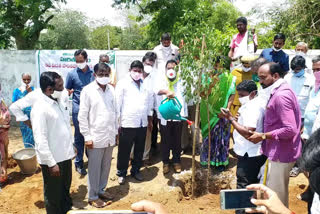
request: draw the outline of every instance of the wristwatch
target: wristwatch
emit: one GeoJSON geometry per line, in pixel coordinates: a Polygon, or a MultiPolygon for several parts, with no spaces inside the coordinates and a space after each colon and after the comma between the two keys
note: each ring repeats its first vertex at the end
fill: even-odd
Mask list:
{"type": "Polygon", "coordinates": [[[266,134],[264,132],[262,135],[262,139],[265,140],[266,140],[266,134]]]}

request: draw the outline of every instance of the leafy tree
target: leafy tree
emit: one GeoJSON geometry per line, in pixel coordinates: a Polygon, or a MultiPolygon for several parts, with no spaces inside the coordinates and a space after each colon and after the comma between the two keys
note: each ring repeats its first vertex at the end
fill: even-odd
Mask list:
{"type": "Polygon", "coordinates": [[[1,0],[0,7],[0,43],[4,47],[8,46],[8,41],[10,41],[10,37],[14,37],[16,45],[18,49],[34,49],[38,41],[41,31],[48,28],[50,20],[55,16],[53,15],[47,15],[47,12],[51,9],[55,9],[55,4],[59,3],[59,2],[63,3],[67,2],[64,0],[1,0]]]}
{"type": "Polygon", "coordinates": [[[94,31],[91,32],[90,41],[90,47],[93,49],[108,49],[108,34],[109,32],[110,46],[111,49],[120,47],[121,41],[120,43],[122,33],[122,29],[118,27],[114,27],[109,25],[104,25],[106,26],[100,26],[92,30],[94,31]]]}
{"type": "Polygon", "coordinates": [[[90,47],[89,43],[89,39],[90,33],[88,26],[86,25],[87,17],[83,13],[76,11],[68,10],[63,11],[63,12],[58,14],[52,19],[51,23],[52,27],[46,32],[41,34],[40,41],[40,49],[71,49],[88,48],[90,47]]]}

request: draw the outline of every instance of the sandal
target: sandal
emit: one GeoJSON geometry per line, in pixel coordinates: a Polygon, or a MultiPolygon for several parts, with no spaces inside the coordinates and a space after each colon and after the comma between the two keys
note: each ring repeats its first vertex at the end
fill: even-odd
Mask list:
{"type": "Polygon", "coordinates": [[[96,199],[98,200],[89,201],[88,203],[92,206],[96,208],[102,208],[108,205],[103,201],[100,199],[96,199]]]}

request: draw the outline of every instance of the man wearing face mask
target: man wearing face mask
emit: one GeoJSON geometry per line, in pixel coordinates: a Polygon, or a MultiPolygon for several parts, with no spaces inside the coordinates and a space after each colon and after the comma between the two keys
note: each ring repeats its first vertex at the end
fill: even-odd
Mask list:
{"type": "Polygon", "coordinates": [[[131,63],[128,76],[120,80],[117,84],[116,89],[117,117],[119,121],[119,143],[117,161],[117,167],[118,183],[122,185],[125,181],[129,164],[130,153],[134,144],[134,157],[132,162],[131,175],[134,178],[139,181],[143,181],[143,177],[140,171],[143,161],[142,162],[145,145],[147,126],[152,127],[152,111],[151,111],[153,104],[152,93],[145,86],[143,79],[143,71],[144,67],[141,61],[136,60],[131,63]]]}
{"type": "MultiPolygon", "coordinates": [[[[110,64],[110,59],[108,55],[106,54],[101,54],[99,57],[99,63],[106,63],[110,68],[111,69],[110,64]]],[[[110,79],[110,84],[115,87],[117,80],[116,76],[116,72],[112,70],[111,70],[110,79]]]]}
{"type": "Polygon", "coordinates": [[[142,61],[144,66],[143,79],[145,86],[150,92],[152,95],[152,99],[154,100],[150,101],[153,103],[151,112],[153,116],[152,119],[152,126],[148,127],[146,137],[145,148],[143,156],[143,160],[147,163],[149,162],[149,154],[152,146],[155,150],[156,148],[158,132],[158,119],[156,113],[156,96],[153,89],[154,89],[155,79],[155,69],[154,67],[157,56],[154,52],[147,52],[143,58],[142,61]]]}
{"type": "Polygon", "coordinates": [[[161,44],[155,47],[153,51],[154,52],[155,52],[157,56],[156,65],[158,76],[160,79],[165,73],[165,66],[167,61],[169,60],[173,60],[178,56],[179,52],[179,48],[171,43],[171,35],[168,33],[164,33],[161,37],[161,44]]]}
{"type": "Polygon", "coordinates": [[[310,74],[314,73],[312,71],[312,60],[308,57],[307,52],[308,54],[308,44],[304,42],[298,42],[295,49],[296,55],[297,56],[301,56],[305,58],[306,62],[306,72],[310,74]]]}
{"type": "Polygon", "coordinates": [[[282,48],[285,44],[285,42],[286,38],[284,34],[280,33],[279,33],[274,36],[273,45],[273,47],[271,48],[264,49],[260,55],[260,57],[262,57],[266,59],[270,62],[272,62],[279,63],[284,71],[286,72],[289,71],[289,57],[282,49],[282,48]]]}
{"type": "Polygon", "coordinates": [[[75,131],[74,134],[74,143],[77,150],[77,155],[75,161],[75,168],[77,172],[81,175],[86,175],[87,173],[83,165],[84,142],[84,138],[79,129],[78,115],[80,102],[80,94],[83,88],[94,80],[93,72],[87,64],[88,60],[88,56],[85,50],[80,49],[75,52],[74,55],[76,61],[77,67],[73,70],[69,72],[66,79],[66,83],[65,88],[69,91],[69,95],[73,94],[72,99],[72,118],[75,131]]]}
{"type": "Polygon", "coordinates": [[[106,206],[106,203],[102,200],[112,200],[113,198],[110,194],[104,191],[104,190],[107,185],[111,164],[112,154],[113,148],[115,145],[118,128],[116,116],[116,108],[114,88],[109,84],[111,79],[110,78],[111,69],[106,63],[99,63],[94,66],[94,71],[95,81],[84,87],[81,93],[79,112],[78,116],[80,131],[84,136],[88,154],[88,180],[89,204],[97,208],[106,206]]]}
{"type": "MultiPolygon", "coordinates": [[[[242,63],[241,67],[238,67],[234,69],[231,73],[232,75],[236,77],[236,86],[240,84],[242,81],[247,80],[251,80],[253,75],[252,71],[251,70],[251,64],[255,59],[256,57],[252,55],[248,56],[245,56],[241,57],[241,63],[242,63]]],[[[237,90],[235,96],[232,106],[231,104],[230,113],[231,111],[232,115],[236,116],[237,113],[239,108],[240,108],[241,104],[239,100],[239,96],[237,90]]],[[[233,128],[232,127],[231,132],[233,132],[233,128]]]]}
{"type": "Polygon", "coordinates": [[[307,104],[304,115],[304,128],[303,132],[302,137],[304,141],[308,139],[311,135],[313,126],[320,108],[320,95],[319,91],[320,87],[320,55],[319,55],[312,59],[313,64],[312,68],[313,70],[313,74],[315,78],[314,84],[314,88],[311,91],[308,104],[307,104]]]}
{"type": "Polygon", "coordinates": [[[34,104],[31,113],[31,120],[33,129],[33,133],[35,141],[35,148],[38,162],[40,165],[42,170],[44,186],[44,199],[47,214],[66,213],[71,209],[72,203],[69,190],[70,190],[72,175],[72,164],[71,160],[75,155],[72,142],[73,140],[70,123],[69,112],[65,103],[60,100],[53,97],[54,91],[62,92],[64,88],[63,85],[63,80],[61,76],[55,72],[43,72],[40,77],[40,85],[42,92],[34,104]]]}
{"type": "MultiPolygon", "coordinates": [[[[260,169],[266,161],[266,156],[262,155],[260,151],[262,142],[255,144],[246,139],[251,135],[250,131],[263,132],[263,118],[265,107],[259,102],[258,98],[255,98],[257,94],[257,87],[255,82],[251,80],[245,80],[239,84],[236,89],[237,89],[241,106],[239,110],[239,117],[237,121],[229,111],[225,111],[221,110],[221,112],[226,119],[230,120],[235,129],[233,134],[234,136],[234,152],[238,155],[237,170],[236,174],[237,176],[237,188],[240,189],[246,188],[246,186],[255,183],[259,183],[258,176],[260,169]]],[[[236,211],[236,213],[244,213],[244,211],[236,211]]]]}
{"type": "MultiPolygon", "coordinates": [[[[181,154],[181,145],[182,125],[183,121],[173,120],[166,120],[159,114],[160,123],[161,143],[161,148],[163,167],[163,173],[166,174],[170,171],[169,164],[170,150],[172,150],[174,172],[181,173],[181,162],[180,158],[181,154]]],[[[182,105],[182,108],[180,113],[182,117],[188,117],[188,112],[187,105],[184,98],[184,89],[178,72],[176,72],[175,67],[178,63],[174,60],[169,60],[166,65],[166,73],[162,80],[158,84],[155,91],[158,96],[163,100],[167,97],[172,98],[176,97],[182,105]]]]}
{"type": "Polygon", "coordinates": [[[255,131],[249,131],[253,134],[247,139],[255,144],[263,141],[261,150],[263,155],[267,156],[268,160],[267,162],[266,185],[277,192],[278,196],[287,208],[288,206],[288,196],[289,174],[295,162],[300,156],[302,147],[300,135],[301,121],[301,116],[299,104],[294,92],[283,78],[286,73],[278,63],[271,62],[263,65],[259,68],[258,73],[262,88],[270,88],[270,95],[268,100],[263,123],[264,128],[263,132],[255,131]]]}

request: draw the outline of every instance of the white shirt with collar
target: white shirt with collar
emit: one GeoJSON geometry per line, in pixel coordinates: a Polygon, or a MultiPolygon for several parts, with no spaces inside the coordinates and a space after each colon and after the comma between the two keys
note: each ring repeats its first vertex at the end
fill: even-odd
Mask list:
{"type": "Polygon", "coordinates": [[[80,131],[84,137],[85,141],[93,141],[93,148],[104,148],[116,145],[115,144],[115,138],[117,134],[118,130],[115,96],[114,87],[108,84],[104,92],[95,80],[88,85],[84,87],[81,93],[80,98],[80,104],[78,118],[80,131]]]}
{"type": "Polygon", "coordinates": [[[59,99],[56,101],[43,94],[39,94],[38,98],[34,104],[31,113],[31,119],[34,139],[35,141],[35,147],[38,163],[44,165],[51,167],[55,165],[60,162],[71,159],[75,156],[73,145],[73,136],[71,132],[71,128],[69,115],[69,111],[66,105],[59,99]]]}
{"type": "MultiPolygon", "coordinates": [[[[156,108],[156,94],[154,92],[155,79],[154,76],[155,78],[155,73],[150,73],[145,79],[144,77],[143,83],[145,88],[147,88],[151,94],[152,102],[151,100],[152,105],[152,109],[151,110],[153,115],[153,110],[157,109],[156,108]]],[[[157,71],[152,71],[155,72],[157,71]]]]}
{"type": "MultiPolygon", "coordinates": [[[[264,102],[261,102],[260,97],[256,97],[245,104],[241,106],[238,112],[240,115],[238,119],[238,123],[243,126],[250,128],[255,128],[257,132],[263,132],[263,118],[265,110],[265,106],[264,102]]],[[[237,155],[244,156],[247,152],[249,157],[252,157],[261,155],[260,148],[261,148],[261,144],[262,142],[255,144],[249,141],[239,134],[239,132],[235,129],[233,134],[234,136],[234,150],[237,155]]]]}
{"type": "MultiPolygon", "coordinates": [[[[28,107],[32,107],[37,100],[43,95],[42,90],[39,88],[38,88],[33,91],[29,93],[24,97],[11,104],[11,105],[9,108],[10,110],[16,118],[16,121],[25,121],[29,120],[28,116],[23,113],[23,109],[28,107]]],[[[69,105],[68,103],[69,99],[68,92],[66,89],[64,89],[61,96],[60,101],[64,103],[63,105],[65,105],[68,109],[69,105]]]]}
{"type": "Polygon", "coordinates": [[[128,75],[117,83],[115,91],[116,95],[117,111],[117,117],[119,121],[119,126],[125,128],[134,128],[147,127],[148,123],[148,116],[152,116],[152,111],[151,111],[153,103],[152,94],[144,84],[144,82],[140,79],[140,88],[138,85],[131,77],[132,76],[128,75]]]}
{"type": "Polygon", "coordinates": [[[305,72],[303,76],[299,77],[294,76],[294,72],[290,71],[284,78],[286,81],[291,87],[297,97],[302,117],[304,116],[304,113],[307,105],[309,101],[309,97],[315,82],[314,77],[314,76],[306,72],[305,72]]]}
{"type": "Polygon", "coordinates": [[[164,75],[165,67],[165,66],[168,60],[173,60],[178,56],[179,52],[179,48],[171,43],[169,47],[165,47],[161,44],[155,47],[153,51],[157,54],[156,67],[158,69],[158,73],[161,74],[163,73],[164,75]]]}

